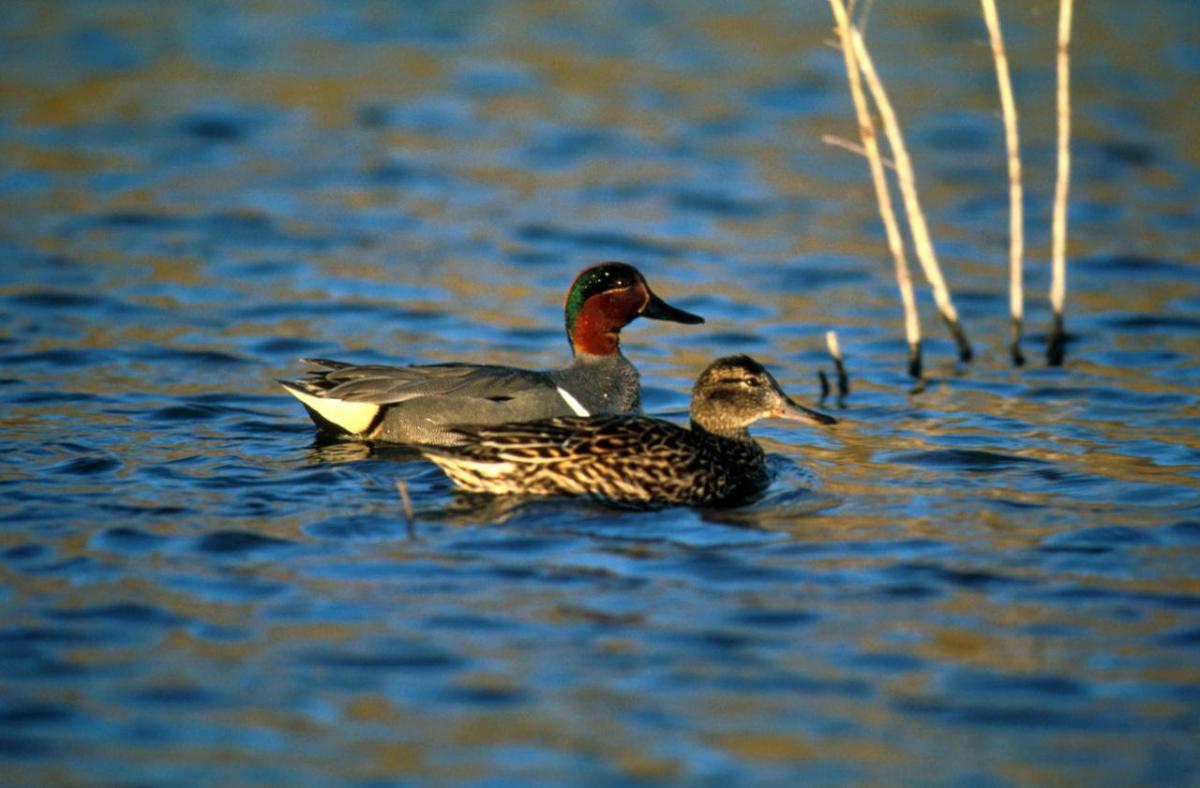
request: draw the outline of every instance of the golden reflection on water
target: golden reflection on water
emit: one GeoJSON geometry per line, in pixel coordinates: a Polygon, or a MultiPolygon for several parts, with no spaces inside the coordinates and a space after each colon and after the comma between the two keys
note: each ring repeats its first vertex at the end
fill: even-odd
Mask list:
{"type": "MultiPolygon", "coordinates": [[[[1200,670],[1157,644],[1163,633],[1195,626],[1187,606],[1154,599],[1200,595],[1186,543],[1166,541],[1160,528],[1193,516],[1197,411],[1191,379],[1123,364],[1116,352],[1174,353],[1177,372],[1194,364],[1195,331],[1121,331],[1104,318],[1185,312],[1197,296],[1193,284],[1096,280],[1086,258],[1116,248],[1183,258],[1198,246],[1195,223],[1171,230],[1146,217],[1143,196],[1164,214],[1191,215],[1190,167],[1198,163],[1196,77],[1144,52],[1179,45],[1174,32],[1148,18],[1132,37],[1098,9],[1079,18],[1081,151],[1155,136],[1151,161],[1108,172],[1085,154],[1077,200],[1116,210],[1111,226],[1076,235],[1068,324],[1081,326],[1080,351],[1061,375],[1007,368],[1003,352],[1003,225],[956,219],[968,199],[992,200],[1003,184],[1003,150],[937,148],[935,129],[949,111],[992,119],[990,60],[961,8],[879,4],[870,23],[880,64],[906,123],[950,280],[978,299],[963,311],[982,358],[965,369],[948,360],[942,328],[927,318],[931,383],[913,396],[900,368],[900,315],[862,161],[819,140],[854,130],[840,85],[823,66],[830,26],[823,16],[795,10],[801,25],[767,13],[678,9],[678,26],[628,30],[629,54],[525,37],[552,17],[617,28],[625,21],[583,3],[513,2],[482,12],[486,37],[440,46],[335,37],[300,21],[303,34],[246,34],[247,66],[180,45],[146,49],[128,66],[59,71],[52,57],[0,73],[0,94],[18,138],[0,142],[5,170],[50,178],[49,185],[3,195],[7,233],[30,249],[76,261],[92,276],[78,289],[154,312],[145,319],[61,309],[4,327],[21,354],[75,349],[105,360],[92,366],[5,371],[31,388],[98,399],[5,405],[0,431],[26,453],[4,473],[33,489],[56,477],[97,431],[117,469],[63,479],[49,490],[77,513],[0,531],[4,551],[45,545],[49,569],[0,560],[11,626],[43,626],[46,611],[86,612],[135,600],[185,621],[120,641],[64,645],[57,658],[116,676],[37,688],[107,721],[159,716],[172,726],[198,720],[239,734],[163,745],[115,744],[114,756],[145,764],[260,765],[284,749],[303,774],[371,778],[483,779],[521,747],[608,764],[622,778],[694,780],[697,754],[747,765],[741,776],[827,762],[851,764],[869,778],[948,761],[941,778],[987,773],[1018,781],[1053,782],[1061,773],[1014,755],[1031,741],[1014,728],[958,725],[902,711],[904,700],[955,705],[954,676],[1079,677],[1084,712],[1130,700],[1131,713],[1183,720],[1195,704],[1163,695],[1200,684],[1200,670]],[[627,356],[681,407],[695,374],[739,336],[805,403],[814,399],[823,330],[837,327],[848,350],[853,392],[834,431],[762,427],[765,446],[811,470],[818,491],[740,513],[659,513],[593,533],[592,510],[565,509],[536,520],[519,500],[479,502],[438,489],[417,459],[350,442],[313,446],[301,411],[272,382],[300,368],[259,343],[296,339],[296,353],[377,354],[400,361],[484,361],[546,367],[566,363],[562,295],[578,268],[614,253],[570,240],[589,230],[623,237],[662,298],[708,305],[703,328],[638,321],[622,335],[627,356]],[[466,666],[416,679],[399,671],[361,679],[371,690],[337,688],[350,670],[305,663],[312,652],[391,655],[397,633],[447,647],[466,666]],[[812,610],[800,632],[758,630],[730,652],[678,644],[726,625],[733,608],[812,610]],[[1143,547],[1071,552],[1047,560],[1048,538],[1100,526],[1149,535],[1143,547]],[[122,699],[148,687],[223,687],[235,689],[208,706],[151,712],[122,699]],[[283,546],[228,556],[205,555],[196,543],[217,530],[275,538],[283,546]],[[757,206],[745,214],[685,214],[670,202],[677,191],[710,192],[757,206]],[[858,677],[862,691],[738,691],[736,682],[792,673],[824,690],[858,677]],[[529,152],[572,131],[599,132],[597,148],[547,163],[529,152]],[[234,143],[188,139],[177,127],[204,113],[233,117],[234,143]],[[407,536],[392,485],[403,474],[422,490],[415,539],[407,536]],[[236,407],[174,426],[154,413],[225,395],[236,407]],[[784,278],[830,256],[851,279],[830,284],[784,278]],[[423,623],[441,610],[494,623],[447,634],[423,623]],[[864,674],[848,659],[888,654],[910,658],[912,667],[864,674]],[[176,220],[160,232],[101,221],[122,212],[176,220]],[[1092,75],[1117,71],[1160,88],[1135,97],[1092,75]],[[227,352],[245,364],[156,358],[162,350],[227,352]],[[815,105],[763,109],[753,96],[779,88],[815,105]],[[246,244],[231,243],[214,217],[261,228],[246,244]],[[704,557],[746,565],[735,579],[694,569],[704,557]],[[126,553],[105,540],[132,529],[155,545],[126,553]],[[566,241],[542,245],[521,235],[523,226],[561,229],[566,241]],[[254,318],[251,306],[345,307],[254,318]],[[1161,507],[1111,500],[1107,489],[1164,497],[1161,507]],[[953,459],[960,447],[992,453],[1000,468],[953,459]],[[517,88],[470,88],[493,66],[517,88]],[[689,529],[715,541],[748,538],[749,549],[688,542],[689,529]],[[245,272],[256,263],[279,263],[288,273],[263,277],[245,272]],[[357,311],[395,306],[397,317],[356,319],[357,311]],[[1096,591],[1097,599],[1056,600],[1061,590],[1096,591]],[[361,120],[370,107],[388,117],[375,128],[361,120]],[[78,508],[95,504],[94,522],[78,525],[78,508]],[[1093,389],[1146,398],[1122,404],[1093,389]],[[946,564],[961,575],[923,579],[946,564]],[[394,179],[368,177],[394,162],[394,179]]],[[[195,12],[38,4],[11,44],[63,46],[84,15],[122,39],[175,41],[195,12]]],[[[1048,186],[1044,147],[1051,123],[1043,68],[1052,52],[1044,2],[1013,6],[1013,58],[1029,81],[1021,100],[1034,198],[1048,186]]],[[[1105,754],[1106,734],[1068,729],[1056,741],[1073,758],[1105,754]]],[[[7,296],[76,287],[33,276],[4,289],[7,296]]],[[[1029,276],[1043,275],[1045,239],[1034,232],[1029,276]]],[[[391,15],[379,4],[350,9],[353,18],[391,15]]],[[[304,17],[291,5],[269,8],[280,20],[304,17]]],[[[267,25],[255,3],[237,11],[267,25]]]]}

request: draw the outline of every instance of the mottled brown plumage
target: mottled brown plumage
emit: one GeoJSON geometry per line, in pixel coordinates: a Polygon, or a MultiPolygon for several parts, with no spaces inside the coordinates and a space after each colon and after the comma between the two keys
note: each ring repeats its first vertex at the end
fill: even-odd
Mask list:
{"type": "Polygon", "coordinates": [[[693,390],[690,429],[659,419],[635,416],[563,417],[514,424],[457,428],[463,441],[453,446],[423,448],[423,454],[438,465],[460,488],[476,492],[545,495],[584,495],[621,503],[730,505],[759,495],[771,480],[764,453],[748,433],[748,425],[762,418],[777,417],[827,425],[836,422],[831,417],[803,408],[790,400],[767,370],[747,356],[730,356],[715,361],[699,377],[693,390]]]}

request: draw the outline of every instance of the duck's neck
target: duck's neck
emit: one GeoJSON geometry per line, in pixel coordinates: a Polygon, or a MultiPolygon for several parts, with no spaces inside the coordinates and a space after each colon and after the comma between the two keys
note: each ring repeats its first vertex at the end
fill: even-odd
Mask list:
{"type": "Polygon", "coordinates": [[[697,420],[694,415],[691,420],[691,429],[697,432],[712,435],[737,442],[755,444],[746,426],[738,426],[707,419],[697,420]]]}
{"type": "Polygon", "coordinates": [[[552,373],[557,384],[580,397],[584,397],[585,406],[592,413],[641,413],[639,376],[632,364],[620,352],[603,356],[577,352],[570,365],[552,373]]]}

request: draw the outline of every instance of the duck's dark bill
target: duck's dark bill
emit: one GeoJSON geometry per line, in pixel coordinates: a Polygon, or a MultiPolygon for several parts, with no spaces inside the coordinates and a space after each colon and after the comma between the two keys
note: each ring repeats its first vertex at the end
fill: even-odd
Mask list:
{"type": "Polygon", "coordinates": [[[838,423],[836,418],[800,405],[788,399],[786,403],[773,415],[778,418],[800,421],[817,425],[829,425],[838,423]]]}
{"type": "Polygon", "coordinates": [[[705,322],[704,318],[689,312],[679,309],[668,304],[652,292],[649,292],[649,299],[641,313],[641,317],[687,324],[700,324],[705,322]]]}

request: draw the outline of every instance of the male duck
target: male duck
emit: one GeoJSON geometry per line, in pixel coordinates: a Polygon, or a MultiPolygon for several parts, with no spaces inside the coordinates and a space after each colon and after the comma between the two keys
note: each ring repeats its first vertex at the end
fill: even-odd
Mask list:
{"type": "Polygon", "coordinates": [[[323,430],[373,440],[415,444],[445,444],[457,442],[462,436],[448,430],[448,425],[487,425],[563,416],[640,412],[640,387],[637,369],[620,353],[619,331],[638,316],[687,324],[704,323],[704,318],[669,305],[651,291],[642,274],[632,265],[608,261],[582,270],[568,290],[564,308],[567,334],[574,356],[570,365],[561,369],[538,371],[503,366],[456,363],[412,366],[356,365],[322,359],[304,359],[315,368],[303,380],[279,382],[305,406],[316,425],[323,430]]]}
{"type": "Polygon", "coordinates": [[[837,423],[834,418],[798,405],[787,396],[764,366],[745,355],[717,359],[698,378],[693,389],[690,429],[659,419],[625,415],[553,418],[529,423],[456,428],[463,441],[453,446],[421,448],[422,453],[440,467],[460,488],[474,492],[544,495],[585,495],[617,503],[733,505],[759,495],[771,480],[764,453],[750,435],[746,427],[759,419],[773,417],[823,424],[837,423]]]}

